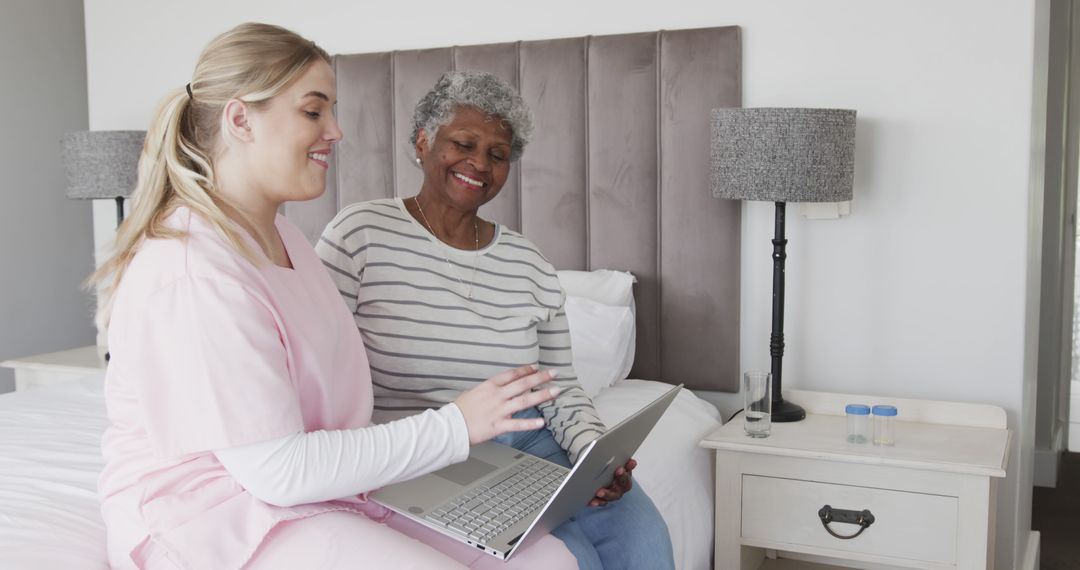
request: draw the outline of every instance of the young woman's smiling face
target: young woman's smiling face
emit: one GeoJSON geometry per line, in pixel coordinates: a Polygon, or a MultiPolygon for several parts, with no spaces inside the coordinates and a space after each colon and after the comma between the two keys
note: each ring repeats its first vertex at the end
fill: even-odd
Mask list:
{"type": "Polygon", "coordinates": [[[435,139],[429,148],[427,132],[422,131],[417,135],[416,149],[417,157],[421,159],[425,177],[423,185],[437,199],[446,201],[448,205],[462,211],[474,211],[497,195],[507,180],[510,164],[512,133],[499,117],[489,115],[473,107],[460,107],[455,113],[451,121],[437,129],[435,139]]]}
{"type": "Polygon", "coordinates": [[[276,202],[310,200],[324,193],[332,145],[341,140],[342,134],[333,111],[336,100],[336,83],[333,71],[325,61],[317,60],[287,88],[250,113],[249,120],[254,145],[249,156],[250,174],[258,181],[256,186],[276,202]]]}

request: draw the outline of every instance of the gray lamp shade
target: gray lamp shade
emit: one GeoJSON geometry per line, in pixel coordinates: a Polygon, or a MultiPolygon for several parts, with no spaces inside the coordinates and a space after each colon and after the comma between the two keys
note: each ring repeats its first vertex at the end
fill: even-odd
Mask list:
{"type": "Polygon", "coordinates": [[[856,112],[852,110],[793,108],[724,108],[712,110],[711,174],[710,178],[713,195],[717,198],[782,202],[838,202],[851,200],[854,173],[855,125],[856,112]]]}
{"type": "Polygon", "coordinates": [[[145,131],[79,131],[65,134],[62,139],[62,159],[67,181],[66,196],[75,199],[103,199],[129,196],[134,189],[137,179],[137,166],[145,136],[145,131]]]}

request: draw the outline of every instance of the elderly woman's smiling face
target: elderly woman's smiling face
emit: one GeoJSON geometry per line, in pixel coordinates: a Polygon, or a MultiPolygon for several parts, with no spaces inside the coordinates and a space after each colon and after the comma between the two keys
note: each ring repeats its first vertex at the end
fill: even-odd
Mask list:
{"type": "Polygon", "coordinates": [[[423,188],[434,194],[431,198],[447,201],[447,205],[463,211],[474,211],[497,195],[506,181],[510,163],[512,134],[499,117],[489,115],[473,107],[460,107],[455,113],[451,121],[437,129],[435,139],[430,146],[427,133],[423,130],[417,135],[416,152],[421,161],[425,176],[423,188]]]}

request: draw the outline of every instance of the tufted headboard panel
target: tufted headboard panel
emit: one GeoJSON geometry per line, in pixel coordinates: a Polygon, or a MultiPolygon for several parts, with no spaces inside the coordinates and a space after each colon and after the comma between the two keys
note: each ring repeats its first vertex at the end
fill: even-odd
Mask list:
{"type": "Polygon", "coordinates": [[[313,242],[340,208],[356,201],[416,194],[423,174],[411,162],[415,154],[408,142],[413,106],[443,72],[455,69],[489,70],[517,87],[534,114],[534,137],[501,192],[480,214],[521,232],[534,241],[558,269],[620,269],[636,275],[637,349],[632,377],[685,384],[692,389],[738,391],[740,204],[712,198],[709,188],[709,110],[740,105],[740,28],[725,27],[336,56],[339,122],[346,136],[334,153],[327,193],[316,201],[289,204],[284,213],[302,228],[313,242]]]}

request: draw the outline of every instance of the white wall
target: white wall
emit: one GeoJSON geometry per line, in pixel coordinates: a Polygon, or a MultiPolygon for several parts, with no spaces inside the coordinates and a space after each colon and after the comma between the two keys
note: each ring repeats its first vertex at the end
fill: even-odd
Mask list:
{"type": "MultiPolygon", "coordinates": [[[[93,268],[90,258],[92,235],[89,202],[66,200],[59,141],[64,132],[87,129],[86,73],[82,0],[64,0],[45,3],[33,0],[11,0],[0,4],[0,110],[0,191],[3,201],[0,219],[0,360],[82,346],[93,343],[90,297],[80,291],[80,283],[93,268]]],[[[13,388],[12,371],[0,368],[0,393],[13,388]]]]}
{"type": "MultiPolygon", "coordinates": [[[[1045,48],[1035,50],[1049,23],[1035,8],[1047,0],[985,3],[979,0],[884,2],[860,0],[758,0],[635,2],[612,0],[509,3],[480,0],[462,4],[418,0],[402,3],[326,0],[303,3],[193,0],[179,3],[132,0],[86,0],[90,117],[91,128],[145,128],[154,103],[165,90],[185,84],[202,45],[215,34],[245,19],[283,24],[340,53],[726,25],[742,25],[744,105],[849,107],[859,110],[854,215],[834,221],[789,220],[785,385],[818,390],[992,403],[1004,407],[1017,434],[1006,481],[999,487],[998,568],[1009,568],[1021,556],[1030,526],[1030,452],[1034,398],[1034,345],[1038,333],[1026,317],[1038,318],[1038,239],[1041,221],[1041,118],[1045,111],[1045,86],[1033,89],[1033,81],[1045,80],[1045,48]]],[[[742,368],[768,366],[772,205],[750,204],[744,209],[742,368]]]]}

